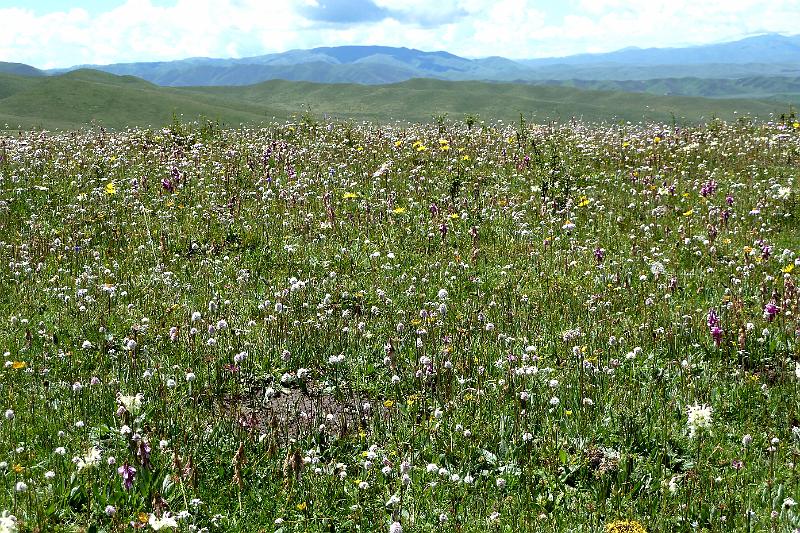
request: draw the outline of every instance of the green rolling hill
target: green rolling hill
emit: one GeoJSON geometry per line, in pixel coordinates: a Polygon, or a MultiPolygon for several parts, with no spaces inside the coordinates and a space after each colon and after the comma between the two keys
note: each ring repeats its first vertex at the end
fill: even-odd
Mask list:
{"type": "Polygon", "coordinates": [[[256,124],[276,119],[285,119],[309,109],[316,115],[379,121],[428,121],[435,115],[447,114],[454,119],[460,119],[469,112],[487,120],[517,120],[521,113],[532,120],[567,119],[575,117],[590,121],[645,120],[669,121],[674,116],[688,122],[699,122],[713,117],[734,118],[734,112],[768,118],[771,113],[785,112],[797,99],[774,101],[747,99],[712,99],[680,96],[672,97],[614,91],[591,91],[570,87],[541,86],[467,81],[461,82],[421,79],[386,85],[321,84],[275,80],[247,86],[170,88],[158,86],[131,76],[119,76],[92,70],[81,70],[55,76],[28,77],[0,74],[0,126],[8,129],[37,127],[69,129],[93,124],[115,129],[133,126],[158,126],[170,123],[175,112],[186,121],[202,117],[218,121],[225,125],[256,124]]]}
{"type": "Polygon", "coordinates": [[[635,92],[663,95],[697,96],[715,98],[776,99],[780,101],[797,100],[800,95],[800,77],[779,77],[758,76],[734,79],[716,78],[699,78],[695,77],[640,80],[589,80],[583,79],[538,81],[529,83],[540,85],[555,85],[593,90],[635,92]]]}

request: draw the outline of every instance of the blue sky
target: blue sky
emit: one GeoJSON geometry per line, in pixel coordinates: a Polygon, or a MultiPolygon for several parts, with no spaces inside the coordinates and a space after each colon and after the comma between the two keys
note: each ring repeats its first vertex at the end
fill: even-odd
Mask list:
{"type": "Polygon", "coordinates": [[[404,46],[426,50],[445,50],[468,57],[499,55],[512,58],[529,58],[609,51],[629,46],[678,46],[726,41],[765,32],[800,33],[800,0],[509,0],[82,0],[71,3],[53,0],[0,0],[0,60],[28,63],[43,69],[81,64],[168,60],[194,56],[239,57],[284,51],[289,49],[358,44],[404,46]]]}

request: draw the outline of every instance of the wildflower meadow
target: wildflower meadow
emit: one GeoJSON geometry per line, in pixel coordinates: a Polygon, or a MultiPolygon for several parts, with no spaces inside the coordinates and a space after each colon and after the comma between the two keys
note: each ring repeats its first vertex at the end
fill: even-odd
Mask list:
{"type": "Polygon", "coordinates": [[[307,115],[289,123],[226,130],[212,123],[175,123],[169,128],[5,133],[0,143],[0,532],[242,531],[255,532],[642,532],[697,531],[796,532],[800,526],[800,287],[799,122],[710,121],[701,127],[671,124],[483,123],[476,117],[417,125],[321,121],[307,115]]]}

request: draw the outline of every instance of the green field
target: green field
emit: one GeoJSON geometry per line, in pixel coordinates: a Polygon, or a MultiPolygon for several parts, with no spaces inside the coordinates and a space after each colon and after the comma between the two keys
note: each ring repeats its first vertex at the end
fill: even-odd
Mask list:
{"type": "Polygon", "coordinates": [[[69,129],[94,125],[114,129],[136,126],[163,126],[172,122],[174,113],[184,120],[204,118],[230,126],[259,124],[308,112],[320,119],[324,116],[381,122],[423,122],[446,114],[452,119],[460,120],[469,113],[487,121],[517,121],[521,114],[534,121],[577,119],[587,121],[669,121],[697,123],[716,117],[727,119],[748,115],[765,119],[788,111],[797,98],[793,93],[773,100],[713,99],[690,97],[670,97],[614,91],[590,91],[572,88],[464,81],[412,80],[396,84],[375,86],[279,81],[271,81],[249,86],[177,88],[160,87],[130,76],[117,76],[96,71],[80,70],[57,76],[28,77],[0,74],[0,126],[10,130],[22,128],[69,129]]]}
{"type": "MultiPolygon", "coordinates": [[[[0,136],[0,479],[0,529],[3,533],[163,531],[203,532],[602,532],[795,532],[800,526],[800,287],[800,197],[800,123],[721,122],[676,129],[673,124],[485,124],[450,121],[420,125],[319,121],[309,114],[293,122],[226,130],[208,122],[123,131],[9,132],[0,136]]],[[[61,78],[49,114],[59,112],[65,125],[81,119],[69,101],[117,103],[120,121],[155,121],[180,102],[198,113],[223,108],[232,92],[162,90],[136,80],[82,75],[61,78]]],[[[525,92],[523,88],[414,82],[372,93],[394,111],[416,105],[455,112],[478,101],[446,105],[448,90],[525,92]]],[[[236,94],[255,111],[265,96],[333,98],[326,87],[271,82],[236,94]]]]}

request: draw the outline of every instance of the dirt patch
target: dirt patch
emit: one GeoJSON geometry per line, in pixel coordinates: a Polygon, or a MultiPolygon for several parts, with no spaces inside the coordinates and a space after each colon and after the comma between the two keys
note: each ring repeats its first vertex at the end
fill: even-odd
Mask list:
{"type": "Polygon", "coordinates": [[[263,384],[249,389],[244,393],[224,398],[221,406],[223,413],[235,419],[242,427],[272,440],[281,445],[313,435],[328,437],[342,437],[368,427],[373,417],[380,413],[377,407],[384,408],[379,401],[372,401],[352,391],[335,393],[325,391],[317,384],[310,384],[304,387],[297,386],[285,387],[278,384],[272,386],[263,384]]]}

